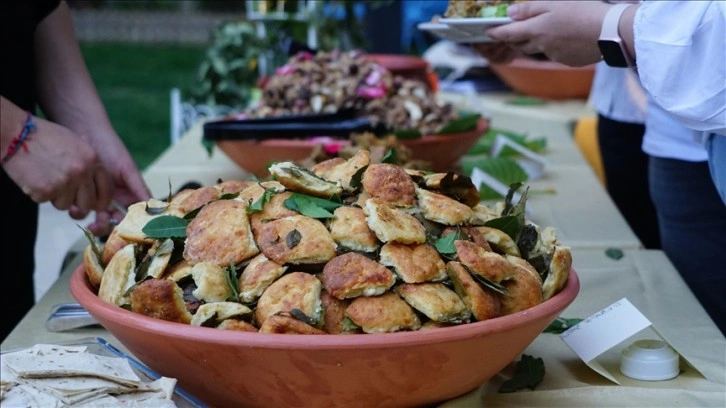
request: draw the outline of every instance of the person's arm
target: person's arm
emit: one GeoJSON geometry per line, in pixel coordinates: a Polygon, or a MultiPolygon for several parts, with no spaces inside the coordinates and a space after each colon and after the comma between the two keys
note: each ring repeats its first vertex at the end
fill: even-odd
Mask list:
{"type": "MultiPolygon", "coordinates": [[[[605,14],[614,5],[599,1],[584,1],[533,1],[518,3],[509,7],[508,14],[515,22],[488,29],[486,33],[489,37],[505,43],[526,54],[542,53],[552,60],[573,66],[589,65],[602,59],[597,43],[605,14]]],[[[637,5],[633,5],[626,11],[630,13],[637,5]]],[[[632,31],[629,41],[632,50],[632,31]]]]}
{"type": "MultiPolygon", "coordinates": [[[[39,24],[35,36],[35,44],[37,63],[37,77],[40,106],[49,119],[70,129],[90,144],[113,179],[112,186],[114,199],[126,206],[150,197],[149,191],[137,167],[125,146],[113,128],[83,59],[74,30],[68,5],[63,1],[58,8],[39,24]]],[[[97,213],[97,226],[102,226],[112,215],[117,218],[122,215],[111,211],[97,213]]]]}
{"type": "Polygon", "coordinates": [[[2,166],[10,178],[33,200],[39,203],[49,201],[58,209],[65,210],[75,207],[77,218],[82,218],[92,210],[101,210],[108,206],[111,199],[111,178],[105,170],[93,149],[70,130],[52,122],[36,117],[29,117],[28,113],[4,97],[0,96],[0,113],[2,117],[0,132],[2,143],[2,166]],[[20,138],[23,128],[32,123],[32,128],[28,129],[24,139],[20,138]]]}

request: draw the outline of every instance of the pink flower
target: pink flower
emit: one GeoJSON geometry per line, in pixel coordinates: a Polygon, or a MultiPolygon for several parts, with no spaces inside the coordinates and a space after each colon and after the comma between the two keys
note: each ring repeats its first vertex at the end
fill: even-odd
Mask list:
{"type": "Polygon", "coordinates": [[[295,67],[291,64],[287,64],[280,67],[276,69],[275,74],[281,76],[290,74],[294,72],[295,71],[295,67]]]}
{"type": "Polygon", "coordinates": [[[334,139],[330,137],[324,136],[320,136],[316,137],[312,137],[310,140],[315,143],[322,145],[323,152],[331,156],[337,156],[341,149],[349,143],[348,141],[334,139]]]}
{"type": "Polygon", "coordinates": [[[368,99],[376,99],[384,97],[386,93],[385,88],[382,84],[374,87],[370,87],[362,86],[357,89],[357,95],[368,99]]]}

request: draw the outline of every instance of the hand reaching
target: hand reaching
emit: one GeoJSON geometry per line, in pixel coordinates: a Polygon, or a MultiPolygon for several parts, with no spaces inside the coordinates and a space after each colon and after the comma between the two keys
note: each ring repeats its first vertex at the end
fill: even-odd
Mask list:
{"type": "MultiPolygon", "coordinates": [[[[113,180],[113,198],[116,204],[119,204],[125,208],[134,203],[147,200],[151,197],[149,190],[144,181],[140,172],[128,151],[117,136],[110,140],[106,140],[103,145],[95,147],[113,180]]],[[[96,219],[87,227],[97,236],[107,236],[116,221],[121,220],[124,215],[119,209],[113,206],[109,206],[104,209],[96,212],[96,219]]],[[[75,209],[71,209],[72,216],[75,209]]]]}
{"type": "Polygon", "coordinates": [[[515,22],[491,28],[486,31],[486,35],[496,40],[500,41],[525,54],[544,53],[549,59],[572,66],[582,66],[594,63],[600,60],[601,56],[597,43],[604,15],[611,6],[600,1],[529,1],[510,6],[507,13],[515,22]]]}
{"type": "Polygon", "coordinates": [[[30,134],[26,142],[27,150],[20,151],[3,166],[7,173],[33,201],[40,203],[50,201],[58,210],[67,210],[74,206],[73,218],[83,219],[90,211],[106,209],[111,201],[113,188],[111,176],[107,171],[93,148],[67,128],[39,118],[35,118],[36,130],[30,134]]]}

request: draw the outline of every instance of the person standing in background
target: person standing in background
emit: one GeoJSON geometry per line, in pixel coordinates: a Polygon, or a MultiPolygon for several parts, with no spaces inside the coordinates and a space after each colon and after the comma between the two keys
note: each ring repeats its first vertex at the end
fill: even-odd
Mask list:
{"type": "Polygon", "coordinates": [[[75,34],[68,5],[62,0],[29,0],[0,3],[0,22],[2,54],[5,58],[0,79],[0,161],[2,165],[0,183],[3,193],[3,209],[20,223],[20,228],[14,228],[4,246],[5,253],[12,258],[12,267],[6,277],[12,296],[2,296],[3,315],[0,340],[4,339],[34,304],[34,252],[38,223],[38,203],[51,202],[58,210],[67,210],[72,218],[81,220],[94,211],[97,219],[87,227],[101,237],[109,232],[111,220],[123,217],[109,205],[113,199],[125,206],[151,197],[149,191],[131,156],[112,126],[83,60],[75,34]],[[38,107],[42,110],[42,118],[35,115],[38,107]]]}
{"type": "Polygon", "coordinates": [[[539,1],[519,4],[509,8],[508,13],[515,22],[487,30],[487,35],[523,53],[543,53],[553,60],[574,66],[597,62],[604,54],[597,42],[610,12],[618,8],[621,13],[614,28],[621,45],[619,59],[627,63],[619,66],[636,65],[641,82],[650,97],[643,148],[651,157],[649,164],[649,178],[650,190],[657,209],[663,248],[693,292],[722,332],[726,333],[726,269],[726,220],[726,35],[726,2],[648,1],[633,5],[619,6],[597,1],[570,2],[554,1],[539,1]]]}
{"type": "Polygon", "coordinates": [[[597,113],[597,139],[603,165],[606,189],[616,205],[645,248],[650,249],[661,249],[661,244],[657,216],[650,193],[648,179],[648,156],[642,149],[648,100],[636,74],[633,70],[609,67],[602,61],[596,65],[592,88],[588,102],[597,113]]]}

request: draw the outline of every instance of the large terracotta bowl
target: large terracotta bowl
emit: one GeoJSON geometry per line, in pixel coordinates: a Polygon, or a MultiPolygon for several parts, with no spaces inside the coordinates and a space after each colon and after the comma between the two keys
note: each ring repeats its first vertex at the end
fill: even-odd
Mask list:
{"type": "Polygon", "coordinates": [[[485,321],[452,327],[431,329],[423,331],[380,334],[322,335],[264,334],[221,330],[164,321],[137,314],[105,302],[98,298],[87,280],[84,267],[80,265],[71,276],[70,289],[76,300],[135,356],[152,369],[163,375],[177,378],[179,386],[212,407],[351,407],[418,406],[440,402],[473,390],[517,358],[526,348],[576,297],[581,283],[573,270],[562,291],[550,299],[525,311],[485,321]]]}
{"type": "Polygon", "coordinates": [[[531,58],[519,57],[507,64],[490,64],[490,68],[504,83],[515,91],[524,95],[554,100],[571,99],[586,99],[589,95],[594,75],[594,65],[582,67],[571,67],[552,61],[544,61],[531,58]]]}
{"type": "MultiPolygon", "coordinates": [[[[309,139],[268,139],[263,141],[245,140],[215,140],[216,145],[232,160],[245,170],[265,179],[269,174],[266,168],[274,161],[297,161],[302,160],[310,156],[317,142],[309,139]]],[[[413,159],[426,161],[432,164],[432,170],[439,172],[449,171],[463,155],[473,147],[490,126],[488,120],[481,118],[474,129],[464,132],[441,135],[427,135],[417,139],[401,139],[399,143],[411,149],[413,159]]]]}

